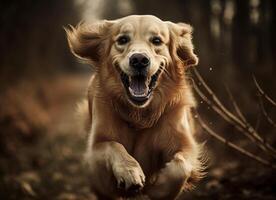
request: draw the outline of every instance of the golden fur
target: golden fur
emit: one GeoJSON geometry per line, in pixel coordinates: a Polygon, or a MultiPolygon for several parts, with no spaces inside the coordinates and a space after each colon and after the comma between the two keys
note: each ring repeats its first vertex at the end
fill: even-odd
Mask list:
{"type": "Polygon", "coordinates": [[[195,106],[195,101],[190,87],[185,78],[186,67],[197,65],[198,61],[197,57],[194,53],[191,39],[192,27],[183,23],[164,22],[153,16],[139,16],[135,15],[112,21],[105,20],[90,24],[81,24],[66,30],[70,47],[74,55],[90,63],[96,69],[89,84],[87,103],[83,113],[87,113],[86,129],[89,134],[86,156],[86,160],[91,174],[91,187],[100,199],[119,199],[125,196],[144,199],[175,199],[183,189],[189,189],[193,183],[202,177],[201,147],[195,140],[191,108],[195,106]],[[164,63],[163,69],[150,99],[141,107],[130,102],[120,79],[120,70],[129,73],[128,59],[131,52],[145,52],[151,60],[149,75],[155,74],[159,67],[160,63],[164,63]],[[129,33],[132,41],[127,45],[121,46],[116,43],[118,35],[129,33]],[[163,42],[160,46],[155,46],[149,43],[148,39],[153,34],[161,36],[163,42]]]}

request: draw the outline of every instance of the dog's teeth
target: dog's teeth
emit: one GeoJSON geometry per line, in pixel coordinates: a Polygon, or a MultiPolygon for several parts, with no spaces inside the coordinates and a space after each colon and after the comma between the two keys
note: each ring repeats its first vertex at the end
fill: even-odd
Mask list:
{"type": "Polygon", "coordinates": [[[151,77],[148,77],[147,80],[148,86],[151,81],[151,77]]]}
{"type": "Polygon", "coordinates": [[[129,87],[130,88],[128,88],[130,93],[131,93],[132,96],[139,97],[143,97],[147,95],[146,92],[145,92],[141,94],[135,94],[133,90],[129,87]]]}

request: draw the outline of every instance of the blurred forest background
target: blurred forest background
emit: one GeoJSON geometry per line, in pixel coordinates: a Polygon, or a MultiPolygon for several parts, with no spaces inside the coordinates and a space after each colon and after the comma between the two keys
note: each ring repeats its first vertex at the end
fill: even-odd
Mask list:
{"type": "MultiPolygon", "coordinates": [[[[276,100],[276,2],[272,0],[172,0],[168,1],[148,0],[27,0],[3,0],[0,4],[0,56],[0,171],[0,199],[37,199],[84,200],[92,199],[84,170],[81,166],[82,154],[85,147],[85,135],[78,133],[74,121],[74,114],[76,103],[85,93],[87,79],[92,72],[88,66],[79,63],[70,53],[63,28],[69,24],[76,25],[80,20],[113,19],[132,14],[153,14],[164,20],[190,23],[194,28],[194,38],[195,50],[201,60],[198,69],[205,80],[228,109],[233,110],[233,103],[226,92],[225,85],[230,89],[245,117],[267,142],[276,148],[276,127],[267,120],[267,116],[276,122],[276,108],[259,95],[257,88],[252,77],[253,74],[262,88],[272,99],[276,100]]],[[[276,180],[275,169],[265,166],[210,137],[203,129],[198,140],[205,141],[210,157],[210,166],[207,176],[194,191],[182,195],[179,199],[276,199],[276,180]]],[[[256,144],[252,142],[219,116],[203,101],[198,97],[200,115],[210,127],[228,140],[271,162],[276,162],[260,150],[256,144]]]]}

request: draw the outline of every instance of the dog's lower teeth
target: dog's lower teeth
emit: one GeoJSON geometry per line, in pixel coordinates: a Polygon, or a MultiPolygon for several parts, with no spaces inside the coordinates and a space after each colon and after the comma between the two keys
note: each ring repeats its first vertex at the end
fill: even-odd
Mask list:
{"type": "Polygon", "coordinates": [[[131,95],[137,97],[145,97],[147,94],[145,92],[141,94],[135,94],[135,93],[130,87],[128,88],[131,95]]]}

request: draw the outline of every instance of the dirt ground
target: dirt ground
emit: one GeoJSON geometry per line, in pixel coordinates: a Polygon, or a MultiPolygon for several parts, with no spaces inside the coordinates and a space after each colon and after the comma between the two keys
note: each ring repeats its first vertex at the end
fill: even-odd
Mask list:
{"type": "MultiPolygon", "coordinates": [[[[71,81],[71,80],[60,81],[51,84],[55,86],[52,92],[56,95],[53,101],[58,102],[56,106],[50,106],[49,113],[50,121],[45,130],[40,132],[34,139],[12,143],[8,151],[1,153],[0,164],[0,199],[7,200],[47,199],[70,200],[86,200],[93,199],[93,195],[89,192],[89,186],[85,171],[85,167],[82,164],[82,157],[85,147],[85,135],[78,133],[74,121],[74,112],[76,103],[83,92],[85,87],[82,81],[78,80],[71,81]],[[60,84],[64,86],[65,82],[69,88],[65,93],[57,92],[60,84]]],[[[207,177],[202,181],[194,191],[181,195],[180,199],[205,199],[209,200],[222,199],[263,199],[268,200],[276,199],[276,176],[275,172],[245,158],[240,157],[230,150],[233,156],[226,156],[220,153],[220,158],[211,158],[211,162],[207,177]]],[[[215,155],[211,145],[208,145],[209,141],[206,143],[211,155],[215,155]]],[[[224,152],[225,146],[219,146],[224,152]]]]}

